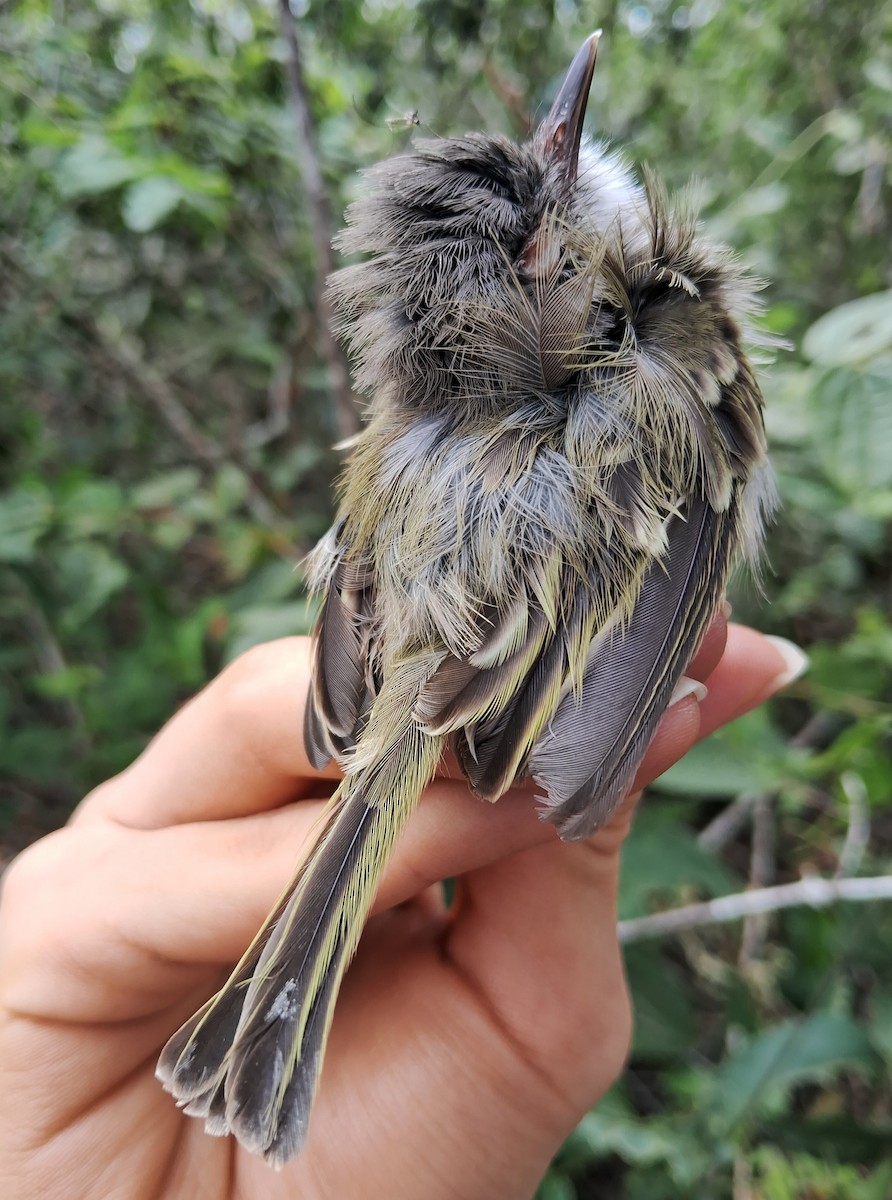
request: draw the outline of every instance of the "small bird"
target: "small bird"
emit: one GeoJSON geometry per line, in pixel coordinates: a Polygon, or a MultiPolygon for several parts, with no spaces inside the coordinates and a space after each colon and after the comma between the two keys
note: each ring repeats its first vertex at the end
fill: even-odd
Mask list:
{"type": "Polygon", "coordinates": [[[581,137],[599,35],[581,46],[545,119],[525,144],[483,134],[425,141],[371,169],[365,194],[350,207],[339,249],[367,256],[333,275],[331,291],[341,334],[358,362],[357,385],[371,397],[368,419],[342,473],[338,519],[310,557],[310,581],[323,597],[305,727],[306,747],[315,766],[337,759],[344,771],[320,836],[227,984],[170,1039],[159,1060],[158,1077],[187,1112],[279,1167],[303,1147],[339,986],[392,849],[448,748],[477,795],[495,801],[517,780],[533,779],[543,815],[565,839],[585,838],[599,828],[627,792],[653,733],[722,598],[730,570],[739,556],[755,560],[774,495],[764,436],[761,395],[745,350],[756,287],[732,256],[703,237],[686,200],[671,201],[653,175],[639,179],[615,152],[581,137]]]}

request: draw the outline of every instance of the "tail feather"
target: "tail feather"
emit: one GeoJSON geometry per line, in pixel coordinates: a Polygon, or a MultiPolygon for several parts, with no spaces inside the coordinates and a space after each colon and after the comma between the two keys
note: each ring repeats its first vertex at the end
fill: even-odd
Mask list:
{"type": "Polygon", "coordinates": [[[165,1087],[191,1115],[203,1117],[210,1134],[233,1133],[242,1145],[279,1167],[302,1148],[340,981],[352,956],[392,846],[435,769],[443,739],[423,737],[414,726],[403,729],[373,769],[348,776],[334,798],[330,817],[292,884],[223,988],[171,1038],[160,1057],[157,1073],[165,1087]]]}

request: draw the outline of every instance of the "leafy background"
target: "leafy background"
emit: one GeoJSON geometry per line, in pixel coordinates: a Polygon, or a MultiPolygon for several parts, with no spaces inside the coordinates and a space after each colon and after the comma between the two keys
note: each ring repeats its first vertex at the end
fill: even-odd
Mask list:
{"type": "MultiPolygon", "coordinates": [[[[126,764],[174,708],[227,660],[251,643],[308,626],[297,559],[328,524],[334,443],[346,425],[317,313],[319,234],[355,192],[356,169],[404,146],[412,135],[486,128],[522,135],[580,39],[597,23],[605,29],[589,124],[679,185],[695,175],[706,221],[767,279],[765,325],[790,343],[765,376],[769,427],[785,506],[771,540],[767,606],[742,582],[734,597],[737,614],[809,647],[813,669],[786,697],[700,748],[666,777],[645,808],[626,853],[621,915],[628,917],[810,875],[883,877],[892,860],[892,622],[892,196],[892,11],[878,0],[777,0],[575,4],[575,0],[295,0],[293,14],[320,182],[298,137],[290,53],[275,0],[26,0],[0,8],[0,839],[5,857],[63,819],[88,787],[126,764]]],[[[791,908],[773,916],[634,941],[626,949],[638,1025],[626,1076],[569,1140],[541,1185],[540,1200],[594,1197],[658,1200],[879,1200],[892,1194],[892,915],[882,903],[791,908]]]]}

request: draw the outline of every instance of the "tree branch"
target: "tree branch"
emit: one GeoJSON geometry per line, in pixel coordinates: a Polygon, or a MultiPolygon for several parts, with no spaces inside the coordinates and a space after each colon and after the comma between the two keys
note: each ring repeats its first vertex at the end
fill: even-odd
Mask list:
{"type": "Polygon", "coordinates": [[[360,420],[350,387],[346,361],[332,331],[332,313],[326,290],[327,279],[334,267],[331,242],[333,224],[331,210],[316,149],[314,128],[307,98],[300,48],[295,21],[288,0],[279,0],[282,33],[289,50],[287,69],[290,99],[295,119],[295,131],[299,161],[305,189],[310,203],[311,223],[315,252],[315,307],[320,348],[328,369],[330,383],[335,403],[339,431],[343,439],[354,435],[360,427],[360,420]]]}
{"type": "Polygon", "coordinates": [[[126,338],[112,339],[97,322],[90,320],[89,330],[105,355],[128,378],[137,385],[169,427],[198,460],[213,468],[226,461],[236,462],[243,471],[247,484],[245,504],[256,521],[286,539],[290,545],[291,528],[257,484],[239,452],[230,451],[199,428],[188,409],[180,400],[165,376],[156,370],[126,338]]]}
{"type": "Polygon", "coordinates": [[[875,877],[826,879],[818,876],[805,878],[793,883],[743,892],[669,910],[648,916],[619,922],[618,934],[621,944],[629,944],[649,938],[672,934],[710,924],[734,921],[757,914],[769,913],[800,906],[819,908],[827,907],[839,901],[855,901],[860,902],[892,899],[892,875],[875,877]]]}

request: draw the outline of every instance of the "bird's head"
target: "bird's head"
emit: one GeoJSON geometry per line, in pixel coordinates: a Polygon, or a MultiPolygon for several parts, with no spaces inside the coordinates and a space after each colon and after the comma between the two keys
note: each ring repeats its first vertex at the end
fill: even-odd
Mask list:
{"type": "Polygon", "coordinates": [[[594,68],[599,34],[594,34],[580,47],[545,119],[527,142],[519,145],[503,137],[477,135],[417,142],[410,153],[387,160],[368,172],[369,189],[347,212],[347,227],[337,243],[342,250],[371,256],[334,274],[331,292],[341,331],[360,361],[359,386],[403,406],[433,410],[458,406],[482,412],[524,395],[554,395],[572,376],[592,331],[593,300],[599,271],[600,235],[626,210],[633,211],[641,193],[624,164],[601,148],[582,141],[582,127],[594,68]]]}

